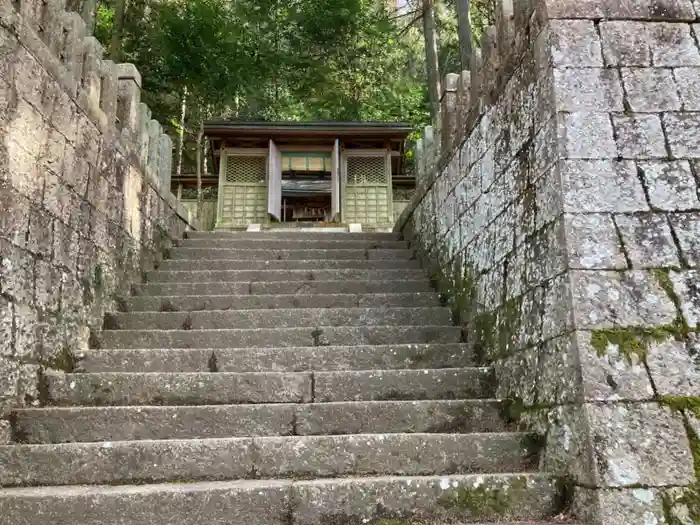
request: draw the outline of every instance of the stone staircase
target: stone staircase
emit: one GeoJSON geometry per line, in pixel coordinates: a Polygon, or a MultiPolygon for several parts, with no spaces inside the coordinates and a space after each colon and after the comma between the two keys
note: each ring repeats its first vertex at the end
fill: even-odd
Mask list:
{"type": "Polygon", "coordinates": [[[72,372],[45,376],[46,407],[17,410],[13,423],[17,444],[0,447],[0,517],[2,525],[385,525],[474,523],[552,523],[562,510],[562,495],[555,480],[536,471],[537,453],[530,435],[508,429],[494,395],[492,369],[476,367],[460,333],[404,241],[391,234],[286,233],[191,233],[117,314],[107,316],[99,344],[80,358],[72,372]]]}

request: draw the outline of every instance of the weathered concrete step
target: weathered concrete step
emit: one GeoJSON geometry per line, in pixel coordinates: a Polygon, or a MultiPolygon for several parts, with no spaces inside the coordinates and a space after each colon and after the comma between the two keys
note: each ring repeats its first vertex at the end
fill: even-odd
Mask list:
{"type": "Polygon", "coordinates": [[[352,476],[400,475],[411,476],[489,472],[520,472],[530,470],[537,458],[537,451],[533,450],[527,435],[516,433],[480,434],[414,434],[377,434],[326,436],[246,437],[217,439],[125,441],[117,442],[0,446],[0,486],[15,486],[150,483],[177,481],[283,478],[307,479],[352,476]]]}
{"type": "Polygon", "coordinates": [[[438,294],[434,292],[417,292],[413,293],[379,294],[320,294],[294,295],[290,294],[278,295],[215,295],[171,296],[136,296],[127,300],[127,311],[178,311],[223,310],[279,309],[302,308],[332,308],[413,306],[413,307],[436,306],[440,303],[438,294]]]}
{"type": "Polygon", "coordinates": [[[322,259],[300,260],[287,259],[277,260],[253,261],[249,259],[168,259],[161,262],[159,269],[170,271],[197,270],[247,270],[253,268],[261,268],[273,270],[303,270],[314,269],[318,270],[339,269],[378,270],[383,269],[417,269],[421,267],[419,261],[414,259],[394,260],[338,259],[340,260],[322,259]]]}
{"type": "Polygon", "coordinates": [[[179,242],[181,248],[199,248],[248,249],[271,250],[316,249],[320,250],[343,249],[375,250],[379,249],[390,250],[394,249],[405,250],[409,248],[409,243],[405,241],[376,239],[364,240],[357,240],[350,237],[341,239],[322,239],[315,237],[293,239],[285,238],[261,238],[253,239],[243,237],[231,239],[225,238],[185,239],[179,242]]]}
{"type": "Polygon", "coordinates": [[[159,271],[148,272],[147,282],[170,282],[174,283],[189,282],[233,282],[242,281],[247,282],[296,281],[333,281],[344,280],[361,281],[378,280],[383,281],[411,279],[417,280],[422,278],[428,281],[428,277],[424,271],[416,269],[380,270],[366,270],[346,269],[324,270],[307,269],[303,270],[229,270],[215,271],[205,270],[183,271],[159,271]]]}
{"type": "Polygon", "coordinates": [[[84,352],[79,363],[79,370],[87,372],[199,372],[215,370],[221,372],[261,372],[266,371],[287,372],[317,370],[347,370],[402,369],[457,367],[469,366],[474,362],[472,354],[464,344],[395,344],[370,346],[328,346],[277,348],[170,349],[103,349],[84,352]]]}
{"type": "Polygon", "coordinates": [[[262,282],[224,282],[148,283],[140,286],[141,294],[150,295],[214,295],[229,294],[276,295],[346,294],[399,293],[410,293],[434,291],[427,277],[415,280],[394,280],[384,281],[378,280],[356,281],[341,280],[331,281],[310,281],[284,282],[280,281],[262,282]]]}
{"type": "Polygon", "coordinates": [[[276,347],[333,346],[438,343],[457,343],[462,341],[461,328],[452,326],[377,326],[373,327],[344,327],[257,329],[187,330],[105,330],[96,338],[100,348],[130,348],[134,349],[151,348],[203,348],[276,347]]]}
{"type": "Polygon", "coordinates": [[[183,405],[261,403],[303,403],[312,401],[312,373],[284,373],[267,372],[263,373],[202,373],[164,374],[152,373],[46,374],[45,379],[50,405],[85,405],[94,406],[117,405],[183,405]]]}
{"type": "Polygon", "coordinates": [[[490,368],[451,368],[449,369],[345,371],[314,373],[314,401],[319,402],[348,401],[443,399],[489,398],[494,394],[493,373],[490,368]]]}
{"type": "Polygon", "coordinates": [[[258,436],[367,434],[376,433],[439,433],[498,432],[508,430],[501,416],[502,405],[498,400],[481,400],[374,401],[297,404],[162,406],[53,407],[20,409],[15,412],[15,433],[23,443],[56,443],[118,441],[149,439],[183,439],[258,436]]]}
{"type": "Polygon", "coordinates": [[[273,403],[293,402],[298,403],[334,401],[351,401],[488,398],[494,394],[492,370],[484,368],[460,368],[452,369],[318,372],[308,373],[104,373],[48,374],[45,379],[50,404],[59,406],[74,405],[102,406],[109,405],[183,405],[273,403]]]}
{"type": "Polygon", "coordinates": [[[277,309],[273,311],[257,309],[249,310],[209,310],[186,312],[139,312],[110,314],[106,319],[106,328],[111,329],[154,330],[199,329],[231,329],[242,328],[253,329],[356,326],[409,326],[423,324],[438,326],[449,326],[453,325],[451,310],[445,307],[435,306],[430,307],[321,308],[295,309],[277,309]]]}
{"type": "Polygon", "coordinates": [[[291,230],[287,231],[239,232],[232,232],[218,231],[214,232],[194,231],[186,232],[185,239],[228,239],[235,240],[242,239],[265,240],[275,239],[292,240],[303,240],[307,239],[316,240],[391,241],[400,241],[400,233],[365,232],[359,233],[315,231],[311,232],[297,231],[291,230]]]}
{"type": "Polygon", "coordinates": [[[201,247],[178,247],[171,250],[170,255],[171,259],[223,259],[256,260],[398,260],[414,259],[413,251],[406,249],[308,249],[297,245],[295,249],[283,249],[278,246],[271,249],[244,249],[240,247],[223,248],[201,247]]]}
{"type": "Polygon", "coordinates": [[[247,523],[257,525],[329,525],[338,523],[359,523],[377,525],[389,518],[399,518],[411,525],[457,524],[460,520],[472,522],[488,517],[491,522],[498,520],[543,520],[559,512],[559,492],[555,479],[541,474],[472,474],[443,476],[350,478],[298,481],[266,480],[187,483],[128,486],[77,486],[0,489],[0,516],[12,516],[11,525],[138,525],[158,523],[184,525],[235,525],[247,523]]]}

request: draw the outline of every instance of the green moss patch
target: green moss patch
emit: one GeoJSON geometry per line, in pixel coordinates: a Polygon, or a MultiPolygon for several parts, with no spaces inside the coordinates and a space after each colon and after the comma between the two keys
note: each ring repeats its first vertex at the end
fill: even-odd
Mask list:
{"type": "Polygon", "coordinates": [[[590,341],[596,352],[599,358],[607,355],[609,345],[614,345],[618,347],[620,354],[626,357],[630,365],[634,363],[633,357],[635,357],[641,362],[645,361],[651,343],[661,343],[671,338],[676,338],[678,334],[673,326],[659,326],[654,328],[644,327],[632,327],[613,329],[596,330],[592,332],[590,341]]]}

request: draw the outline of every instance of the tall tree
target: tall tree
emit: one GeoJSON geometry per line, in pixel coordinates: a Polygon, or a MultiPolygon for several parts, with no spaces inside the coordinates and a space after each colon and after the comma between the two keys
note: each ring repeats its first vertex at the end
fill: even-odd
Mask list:
{"type": "Polygon", "coordinates": [[[114,24],[112,31],[109,57],[114,63],[119,63],[122,52],[122,35],[124,28],[126,9],[126,0],[116,0],[114,20],[114,24]]]}
{"type": "Polygon", "coordinates": [[[462,70],[468,70],[470,67],[470,61],[472,50],[472,34],[471,23],[469,14],[470,4],[470,0],[456,0],[456,7],[458,18],[458,27],[460,50],[460,59],[462,70]]]}
{"type": "Polygon", "coordinates": [[[434,0],[423,0],[423,27],[425,43],[426,66],[431,117],[433,123],[437,123],[440,111],[440,75],[438,63],[438,52],[437,35],[435,21],[434,0]]]}

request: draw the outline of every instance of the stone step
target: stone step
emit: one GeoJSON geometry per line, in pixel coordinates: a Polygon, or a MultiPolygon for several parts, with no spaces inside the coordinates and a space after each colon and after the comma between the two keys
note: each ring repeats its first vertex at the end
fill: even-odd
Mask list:
{"type": "Polygon", "coordinates": [[[436,344],[430,345],[402,344],[370,346],[327,346],[276,348],[168,349],[104,349],[87,351],[80,355],[79,370],[86,372],[202,372],[215,370],[221,372],[262,372],[266,371],[289,372],[316,370],[328,370],[412,369],[425,368],[460,367],[472,365],[475,360],[465,344],[436,344]]]}
{"type": "Polygon", "coordinates": [[[280,309],[303,308],[356,308],[385,306],[389,307],[410,305],[414,307],[435,306],[440,304],[439,295],[434,292],[417,292],[413,293],[377,294],[338,294],[294,295],[290,294],[280,295],[214,295],[170,296],[135,296],[127,300],[126,311],[179,311],[224,310],[280,309]]]}
{"type": "Polygon", "coordinates": [[[69,374],[49,373],[44,378],[49,404],[59,406],[75,405],[98,406],[149,405],[200,405],[274,403],[302,403],[336,401],[359,401],[490,398],[494,392],[492,370],[487,368],[453,368],[447,369],[354,371],[289,373],[268,372],[256,373],[75,373],[69,374]]]}
{"type": "Polygon", "coordinates": [[[185,239],[225,239],[236,240],[241,239],[264,240],[276,239],[291,240],[329,240],[374,241],[399,241],[402,234],[396,233],[368,232],[357,233],[341,232],[327,232],[319,229],[319,231],[298,231],[292,230],[288,231],[238,232],[214,231],[213,232],[197,231],[190,231],[185,234],[185,239]]]}
{"type": "Polygon", "coordinates": [[[414,525],[445,523],[455,524],[460,520],[471,522],[486,518],[492,522],[498,520],[544,520],[560,511],[559,493],[556,481],[547,475],[521,473],[407,477],[342,478],[305,481],[263,480],[122,486],[77,486],[0,489],[0,516],[12,516],[12,525],[142,525],[155,523],[185,525],[327,525],[345,523],[378,525],[389,518],[399,518],[414,525]]]}
{"type": "Polygon", "coordinates": [[[322,259],[300,260],[291,259],[254,261],[250,259],[168,259],[160,262],[159,270],[174,271],[199,270],[247,270],[253,268],[276,270],[305,270],[312,269],[317,270],[340,269],[375,270],[388,269],[420,269],[420,262],[414,259],[380,260],[368,260],[362,259],[349,259],[327,260],[322,259]]]}
{"type": "Polygon", "coordinates": [[[501,416],[501,402],[494,400],[473,400],[374,401],[298,404],[167,406],[52,407],[19,409],[15,412],[14,431],[19,440],[26,443],[50,443],[120,441],[147,439],[183,439],[255,436],[312,435],[431,432],[465,433],[470,432],[498,432],[508,430],[501,416]]]}
{"type": "Polygon", "coordinates": [[[286,282],[323,281],[364,281],[377,280],[381,281],[429,279],[423,270],[411,269],[383,270],[368,270],[346,269],[324,270],[307,269],[303,270],[262,270],[224,270],[220,271],[204,270],[182,271],[164,271],[160,270],[147,273],[147,282],[191,283],[196,282],[265,282],[282,281],[286,282]]]}
{"type": "Polygon", "coordinates": [[[149,283],[139,286],[140,293],[147,295],[217,295],[226,294],[239,295],[243,294],[262,295],[298,295],[321,294],[362,294],[385,293],[410,293],[434,291],[428,279],[422,278],[417,280],[394,280],[384,281],[378,280],[356,281],[341,280],[331,281],[322,281],[284,282],[280,281],[260,282],[211,282],[149,283]]]}
{"type": "Polygon", "coordinates": [[[106,319],[105,327],[109,329],[155,330],[200,329],[254,329],[357,326],[411,326],[421,324],[437,326],[452,326],[452,314],[449,308],[439,306],[428,307],[323,308],[260,310],[209,310],[186,312],[139,312],[110,314],[106,319]]]}
{"type": "Polygon", "coordinates": [[[227,259],[250,260],[392,260],[406,260],[415,258],[412,250],[387,249],[310,249],[301,247],[297,245],[294,249],[283,249],[279,246],[269,249],[244,249],[240,247],[223,248],[203,247],[175,247],[170,252],[170,259],[227,259]]]}
{"type": "Polygon", "coordinates": [[[376,326],[372,327],[348,327],[249,329],[193,330],[106,330],[95,337],[100,348],[218,348],[336,346],[402,344],[455,343],[462,342],[462,333],[460,327],[446,326],[376,326]]]}
{"type": "Polygon", "coordinates": [[[326,436],[248,437],[213,439],[120,441],[116,442],[0,446],[0,486],[74,485],[91,484],[131,484],[202,480],[213,481],[238,479],[283,478],[307,479],[352,476],[400,475],[405,476],[506,472],[520,472],[532,469],[538,456],[526,434],[515,433],[465,434],[377,434],[326,436]]]}
{"type": "Polygon", "coordinates": [[[287,238],[252,238],[243,237],[239,238],[199,238],[179,240],[179,247],[192,248],[207,248],[269,250],[292,250],[301,249],[314,250],[350,249],[367,250],[407,250],[410,244],[406,241],[375,239],[363,240],[350,237],[339,239],[325,239],[313,237],[295,239],[287,238]]]}

